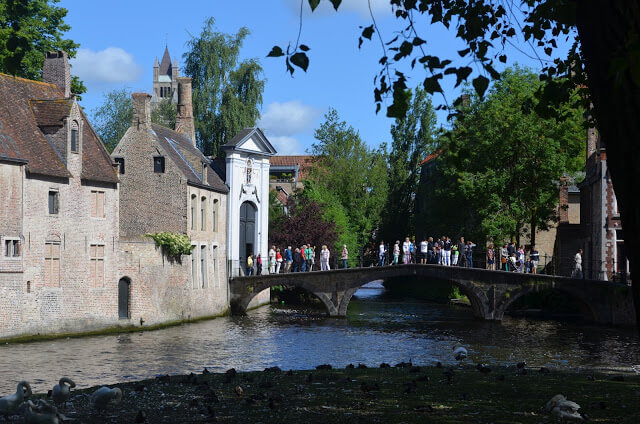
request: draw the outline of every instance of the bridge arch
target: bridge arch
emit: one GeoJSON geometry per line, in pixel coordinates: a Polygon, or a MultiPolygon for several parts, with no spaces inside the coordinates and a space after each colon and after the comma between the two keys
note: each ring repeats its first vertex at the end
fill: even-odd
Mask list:
{"type": "Polygon", "coordinates": [[[566,287],[554,285],[545,285],[541,286],[526,286],[515,290],[509,291],[509,295],[504,297],[503,302],[497,307],[503,315],[515,301],[531,294],[547,291],[563,293],[573,300],[579,308],[585,320],[593,322],[600,322],[602,318],[599,312],[590,300],[586,298],[584,290],[577,290],[572,287],[566,287]]]}

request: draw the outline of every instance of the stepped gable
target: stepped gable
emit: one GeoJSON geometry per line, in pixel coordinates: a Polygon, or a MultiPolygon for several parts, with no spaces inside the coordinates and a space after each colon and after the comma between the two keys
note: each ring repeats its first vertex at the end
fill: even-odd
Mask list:
{"type": "MultiPolygon", "coordinates": [[[[0,74],[0,147],[0,155],[7,158],[27,161],[26,169],[29,173],[62,178],[72,177],[60,155],[45,135],[41,128],[63,126],[63,121],[70,113],[74,102],[74,98],[64,98],[63,93],[56,85],[0,74]]],[[[82,111],[84,121],[83,130],[83,164],[82,179],[111,183],[118,182],[110,157],[82,111]]]]}
{"type": "Polygon", "coordinates": [[[210,160],[198,149],[193,144],[189,137],[183,134],[157,124],[151,124],[151,127],[157,141],[172,161],[178,168],[189,183],[199,185],[207,185],[213,190],[222,193],[228,193],[228,188],[221,177],[211,165],[210,160]],[[206,181],[203,181],[202,174],[202,162],[206,163],[208,168],[206,181]]]}

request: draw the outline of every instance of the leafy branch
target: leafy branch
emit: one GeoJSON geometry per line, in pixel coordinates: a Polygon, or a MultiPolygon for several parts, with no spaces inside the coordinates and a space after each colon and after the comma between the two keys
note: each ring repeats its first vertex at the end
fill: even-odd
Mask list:
{"type": "Polygon", "coordinates": [[[182,255],[190,255],[195,246],[192,246],[189,238],[187,235],[168,232],[160,232],[156,233],[148,233],[144,235],[151,238],[155,241],[156,245],[161,247],[166,255],[170,257],[174,257],[178,258],[182,255]]]}

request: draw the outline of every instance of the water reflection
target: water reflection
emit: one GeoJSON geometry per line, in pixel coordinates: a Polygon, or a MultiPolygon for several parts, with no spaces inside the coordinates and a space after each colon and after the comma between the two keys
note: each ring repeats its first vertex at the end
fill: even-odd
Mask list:
{"type": "Polygon", "coordinates": [[[63,375],[71,377],[80,387],[147,378],[157,375],[196,372],[207,366],[210,370],[223,371],[231,367],[241,370],[257,370],[276,365],[282,368],[305,369],[323,363],[331,363],[337,366],[361,362],[374,367],[381,362],[394,363],[411,359],[417,363],[453,363],[450,346],[458,340],[468,348],[471,361],[493,364],[511,364],[515,361],[526,360],[528,364],[561,367],[630,367],[640,363],[640,340],[634,331],[520,318],[505,318],[502,324],[476,321],[469,309],[387,297],[382,287],[359,290],[350,305],[347,319],[328,318],[319,310],[301,310],[270,307],[251,311],[247,317],[228,317],[150,332],[0,346],[0,393],[12,392],[18,380],[27,379],[38,393],[46,391],[63,375]]]}

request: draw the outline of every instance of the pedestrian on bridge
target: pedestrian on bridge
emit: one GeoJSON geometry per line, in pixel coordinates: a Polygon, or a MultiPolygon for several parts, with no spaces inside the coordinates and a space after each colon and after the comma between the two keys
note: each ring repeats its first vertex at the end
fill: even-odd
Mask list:
{"type": "Polygon", "coordinates": [[[583,277],[582,264],[582,256],[583,250],[579,249],[574,258],[574,268],[572,273],[572,277],[575,278],[582,279],[583,277]]]}
{"type": "Polygon", "coordinates": [[[247,277],[253,275],[253,258],[251,254],[247,257],[246,270],[247,277]]]}
{"type": "Polygon", "coordinates": [[[325,244],[324,246],[323,244],[320,254],[320,259],[321,271],[326,271],[330,270],[329,261],[330,256],[330,252],[325,244]]]}
{"type": "Polygon", "coordinates": [[[379,247],[379,253],[378,251],[379,257],[379,264],[377,264],[381,267],[384,266],[386,253],[387,253],[387,250],[385,246],[384,241],[381,241],[379,247]]]}
{"type": "Polygon", "coordinates": [[[302,272],[306,272],[307,270],[307,258],[306,256],[307,246],[303,244],[301,248],[300,247],[300,252],[302,260],[301,265],[300,271],[302,272]]]}
{"type": "Polygon", "coordinates": [[[299,272],[304,271],[304,262],[301,250],[300,248],[296,248],[295,251],[293,258],[293,272],[299,272]]]}
{"type": "Polygon", "coordinates": [[[346,269],[347,267],[348,255],[347,245],[345,244],[342,249],[341,255],[341,259],[343,264],[343,269],[346,269]]]}
{"type": "Polygon", "coordinates": [[[404,264],[409,264],[411,261],[411,244],[409,238],[410,237],[406,237],[402,247],[403,253],[403,260],[404,264]]]}
{"type": "Polygon", "coordinates": [[[305,254],[307,271],[312,271],[314,263],[315,252],[315,248],[313,248],[311,244],[308,244],[305,250],[305,254]]]}
{"type": "Polygon", "coordinates": [[[291,268],[293,263],[293,254],[291,246],[288,246],[285,250],[284,260],[285,262],[285,268],[284,272],[287,273],[291,272],[291,268]]]}
{"type": "Polygon", "coordinates": [[[262,273],[262,269],[263,263],[262,258],[260,253],[258,253],[256,259],[256,266],[257,270],[256,275],[261,275],[262,273]]]}
{"type": "Polygon", "coordinates": [[[397,240],[394,245],[393,250],[393,264],[396,265],[398,264],[400,252],[400,244],[399,240],[397,240]]]}
{"type": "Polygon", "coordinates": [[[486,269],[489,270],[495,270],[495,253],[494,246],[493,244],[489,244],[486,254],[486,269]]]}
{"type": "Polygon", "coordinates": [[[268,259],[269,273],[272,274],[276,273],[276,249],[274,245],[272,245],[268,252],[268,259]]]}
{"type": "Polygon", "coordinates": [[[532,245],[529,253],[530,265],[531,273],[533,274],[537,274],[537,268],[539,261],[540,256],[538,251],[535,246],[536,245],[532,245]]]}
{"type": "Polygon", "coordinates": [[[283,258],[280,251],[280,249],[279,247],[276,251],[276,264],[275,273],[278,274],[280,273],[282,262],[283,264],[283,258]]]}

